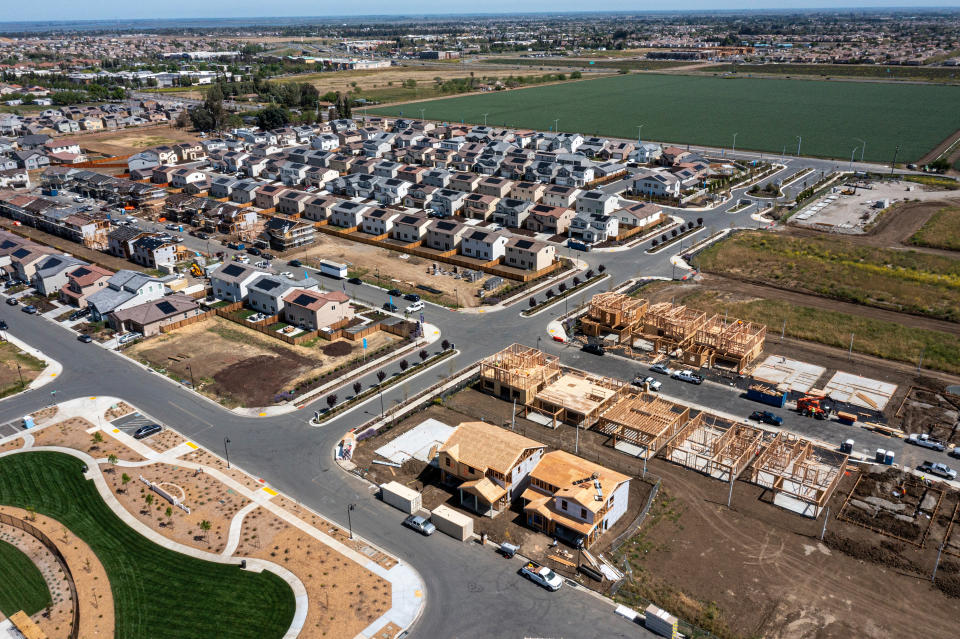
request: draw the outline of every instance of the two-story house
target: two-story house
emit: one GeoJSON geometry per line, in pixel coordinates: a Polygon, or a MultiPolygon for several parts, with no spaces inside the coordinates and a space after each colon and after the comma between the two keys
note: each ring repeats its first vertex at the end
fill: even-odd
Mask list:
{"type": "Polygon", "coordinates": [[[547,205],[542,203],[533,206],[529,209],[525,224],[526,228],[538,233],[560,234],[565,233],[576,214],[573,209],[547,205]]]}
{"type": "Polygon", "coordinates": [[[87,305],[91,310],[90,317],[92,321],[105,321],[110,313],[164,297],[165,289],[163,282],[157,278],[135,271],[123,269],[119,271],[108,279],[105,287],[87,296],[87,305]]]}
{"type": "Polygon", "coordinates": [[[497,204],[492,217],[495,222],[506,227],[519,228],[523,226],[533,205],[531,201],[508,198],[503,198],[497,204]]]}
{"type": "Polygon", "coordinates": [[[556,245],[524,238],[512,237],[506,244],[504,257],[502,264],[515,268],[538,271],[551,265],[556,257],[556,245]]]}
{"type": "Polygon", "coordinates": [[[362,218],[360,226],[361,231],[370,235],[379,236],[390,233],[396,220],[400,218],[403,214],[401,212],[385,208],[380,207],[375,209],[369,209],[362,214],[362,218]]]}
{"type": "Polygon", "coordinates": [[[328,327],[344,320],[349,320],[354,316],[354,312],[349,302],[349,297],[341,291],[320,292],[313,290],[295,290],[286,294],[283,299],[284,303],[281,313],[283,321],[308,331],[313,331],[328,327]]]}
{"type": "Polygon", "coordinates": [[[438,250],[443,251],[455,250],[460,246],[463,235],[470,227],[453,220],[436,220],[428,226],[424,243],[427,247],[438,250]]]}
{"type": "Polygon", "coordinates": [[[508,238],[496,232],[474,229],[462,235],[461,253],[465,256],[486,261],[495,260],[503,256],[508,238]]]}
{"type": "Polygon", "coordinates": [[[420,241],[425,237],[430,220],[426,217],[421,215],[405,214],[394,221],[393,227],[390,232],[391,238],[398,241],[408,243],[420,241]]]}
{"type": "Polygon", "coordinates": [[[87,304],[87,296],[105,287],[108,280],[115,273],[95,265],[81,265],[66,272],[67,283],[59,289],[59,297],[62,302],[80,308],[85,308],[87,304]]]}
{"type": "Polygon", "coordinates": [[[262,269],[236,262],[228,262],[220,265],[210,274],[210,285],[215,298],[231,302],[236,302],[245,300],[248,294],[248,287],[253,280],[268,272],[262,269]]]}

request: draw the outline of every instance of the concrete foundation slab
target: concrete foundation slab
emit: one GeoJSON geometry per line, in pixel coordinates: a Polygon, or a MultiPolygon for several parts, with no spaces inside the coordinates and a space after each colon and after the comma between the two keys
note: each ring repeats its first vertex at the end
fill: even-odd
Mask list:
{"type": "Polygon", "coordinates": [[[830,380],[823,388],[832,399],[849,403],[868,409],[882,411],[897,389],[897,385],[839,371],[830,380]]]}
{"type": "Polygon", "coordinates": [[[453,427],[431,418],[426,420],[414,428],[380,447],[375,452],[379,455],[393,462],[402,464],[412,458],[429,463],[432,459],[433,454],[439,447],[443,445],[454,431],[453,427]]]}
{"type": "Polygon", "coordinates": [[[806,393],[815,385],[817,381],[827,370],[823,367],[774,355],[770,355],[756,368],[752,375],[754,379],[776,385],[785,384],[791,390],[806,393]]]}

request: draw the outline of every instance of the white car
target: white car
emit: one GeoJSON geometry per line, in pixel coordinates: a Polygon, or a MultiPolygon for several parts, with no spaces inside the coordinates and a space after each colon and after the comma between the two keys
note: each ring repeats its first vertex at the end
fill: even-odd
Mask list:
{"type": "Polygon", "coordinates": [[[634,385],[642,387],[646,383],[651,391],[658,392],[661,388],[663,383],[650,376],[644,377],[643,378],[638,375],[634,381],[634,385]]]}
{"type": "Polygon", "coordinates": [[[426,307],[422,301],[418,301],[406,307],[405,312],[409,314],[421,311],[426,307]]]}
{"type": "Polygon", "coordinates": [[[293,273],[288,271],[285,271],[280,273],[281,276],[291,279],[294,279],[295,277],[293,273]]]}

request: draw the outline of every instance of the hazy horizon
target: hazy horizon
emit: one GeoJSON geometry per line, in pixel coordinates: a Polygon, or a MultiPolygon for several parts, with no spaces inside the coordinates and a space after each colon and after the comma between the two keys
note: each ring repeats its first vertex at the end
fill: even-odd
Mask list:
{"type": "Polygon", "coordinates": [[[464,11],[436,10],[437,3],[423,0],[411,0],[402,4],[383,0],[368,0],[354,10],[347,6],[337,5],[335,10],[318,11],[324,3],[317,3],[310,0],[288,0],[282,9],[272,15],[264,15],[262,2],[255,0],[211,0],[201,3],[190,0],[170,0],[162,5],[149,3],[131,7],[128,3],[117,0],[90,0],[86,3],[79,3],[74,0],[48,0],[37,6],[18,5],[7,7],[0,24],[16,22],[58,22],[120,20],[174,20],[183,18],[208,20],[269,19],[295,18],[306,19],[326,19],[340,17],[433,15],[501,15],[624,12],[648,12],[652,13],[746,11],[863,10],[960,9],[955,0],[925,0],[918,2],[899,0],[846,0],[842,7],[828,0],[809,0],[792,4],[759,0],[741,0],[719,5],[708,0],[682,0],[668,7],[658,2],[632,2],[625,0],[602,0],[584,12],[582,3],[571,0],[532,3],[519,12],[514,1],[491,0],[483,10],[464,11]]]}

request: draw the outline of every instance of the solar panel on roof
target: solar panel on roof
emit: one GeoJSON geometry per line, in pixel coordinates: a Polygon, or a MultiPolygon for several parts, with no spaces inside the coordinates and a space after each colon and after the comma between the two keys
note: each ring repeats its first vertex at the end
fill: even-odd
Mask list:
{"type": "Polygon", "coordinates": [[[243,268],[235,264],[227,265],[223,270],[223,274],[234,277],[244,272],[243,268]]]}
{"type": "Polygon", "coordinates": [[[304,294],[300,294],[294,299],[292,303],[297,305],[304,306],[311,304],[316,299],[310,295],[304,294]]]}
{"type": "Polygon", "coordinates": [[[82,277],[87,275],[91,273],[91,271],[85,267],[81,267],[72,272],[74,277],[82,277]]]}
{"type": "Polygon", "coordinates": [[[157,304],[157,308],[161,311],[166,314],[171,314],[176,312],[175,308],[170,302],[166,301],[162,301],[157,304]]]}
{"type": "Polygon", "coordinates": [[[254,285],[261,290],[265,291],[269,291],[280,286],[279,282],[269,279],[263,279],[254,285]]]}

